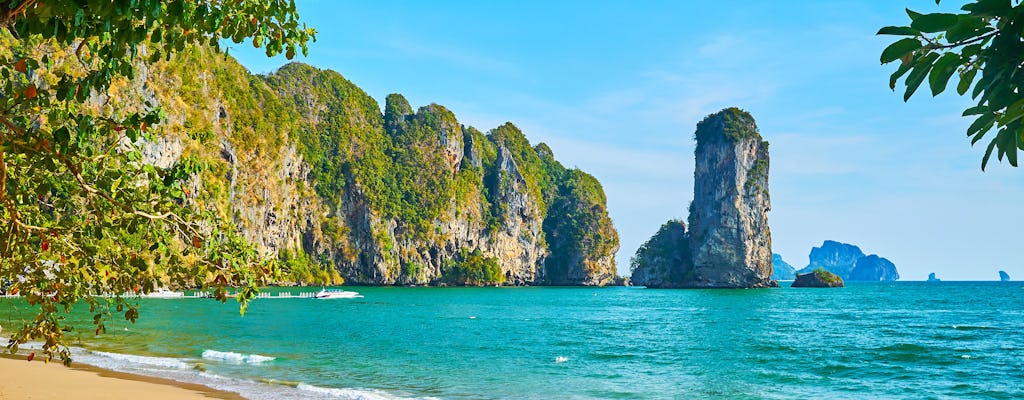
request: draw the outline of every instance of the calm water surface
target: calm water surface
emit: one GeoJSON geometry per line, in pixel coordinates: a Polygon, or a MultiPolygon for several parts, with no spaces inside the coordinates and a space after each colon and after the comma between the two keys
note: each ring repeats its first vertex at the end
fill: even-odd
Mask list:
{"type": "MultiPolygon", "coordinates": [[[[239,391],[249,398],[423,398],[465,399],[488,398],[927,398],[1024,398],[1024,284],[1018,282],[854,283],[843,289],[657,290],[638,288],[347,288],[361,292],[365,298],[336,300],[291,299],[257,300],[243,318],[235,305],[200,299],[143,300],[140,323],[111,322],[108,334],[93,339],[88,321],[83,318],[83,350],[76,351],[76,361],[132,372],[164,376],[239,391]]],[[[1,300],[5,329],[27,311],[16,301],[1,300]]]]}

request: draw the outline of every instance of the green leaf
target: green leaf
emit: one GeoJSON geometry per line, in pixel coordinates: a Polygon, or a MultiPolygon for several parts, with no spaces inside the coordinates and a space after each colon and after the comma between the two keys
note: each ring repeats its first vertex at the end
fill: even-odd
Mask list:
{"type": "Polygon", "coordinates": [[[920,34],[920,31],[909,27],[901,26],[887,26],[880,29],[875,35],[889,35],[912,36],[916,36],[920,34]]]}
{"type": "Polygon", "coordinates": [[[963,112],[962,116],[978,115],[989,111],[988,106],[978,105],[979,106],[974,106],[967,109],[963,112]]]}
{"type": "Polygon", "coordinates": [[[894,61],[913,51],[922,47],[922,43],[918,39],[910,38],[905,38],[891,44],[885,49],[883,51],[880,58],[880,63],[885,64],[894,61]]]}
{"type": "Polygon", "coordinates": [[[923,14],[912,20],[911,27],[925,33],[934,33],[944,31],[956,25],[959,19],[957,15],[958,14],[942,13],[923,14]]]}
{"type": "Polygon", "coordinates": [[[917,19],[919,17],[923,15],[908,8],[905,10],[908,15],[912,21],[917,19]]]}
{"type": "Polygon", "coordinates": [[[908,76],[905,81],[907,88],[904,95],[904,101],[906,101],[910,98],[927,76],[935,60],[939,57],[938,53],[930,53],[918,61],[917,61],[915,66],[908,76]]]}
{"type": "Polygon", "coordinates": [[[960,15],[956,24],[947,30],[945,38],[948,43],[954,43],[969,39],[980,35],[988,31],[981,31],[987,25],[983,19],[979,17],[967,15],[960,15]]]}
{"type": "Polygon", "coordinates": [[[973,136],[979,134],[983,135],[992,127],[995,121],[996,115],[995,113],[985,113],[978,117],[969,127],[967,131],[967,136],[973,136]]]}
{"type": "Polygon", "coordinates": [[[958,54],[950,52],[943,55],[936,61],[929,76],[929,83],[933,96],[936,96],[944,91],[950,78],[956,70],[957,66],[961,63],[961,58],[958,54]]]}
{"type": "Polygon", "coordinates": [[[1009,129],[1002,129],[996,139],[998,148],[1000,153],[1000,160],[1002,159],[1002,155],[1005,155],[1010,165],[1014,167],[1018,167],[1017,160],[1017,150],[1016,135],[1012,133],[1009,129]]]}
{"type": "Polygon", "coordinates": [[[896,84],[900,77],[902,76],[912,68],[914,63],[913,59],[909,62],[902,63],[895,72],[891,74],[889,82],[889,86],[891,90],[895,90],[896,84]]]}
{"type": "Polygon", "coordinates": [[[978,71],[978,67],[974,67],[961,74],[959,83],[957,87],[957,93],[962,96],[968,91],[978,71]]]}
{"type": "Polygon", "coordinates": [[[995,139],[993,139],[988,146],[982,160],[981,168],[983,172],[985,170],[993,150],[996,145],[996,143],[995,139]]]}
{"type": "Polygon", "coordinates": [[[1024,99],[1020,99],[1011,105],[1007,107],[1003,115],[999,120],[1000,125],[1006,126],[1024,117],[1024,99]]]}
{"type": "Polygon", "coordinates": [[[993,17],[1004,16],[1012,10],[1012,7],[1009,0],[978,0],[973,4],[969,3],[960,8],[965,11],[969,11],[971,15],[993,17]]]}

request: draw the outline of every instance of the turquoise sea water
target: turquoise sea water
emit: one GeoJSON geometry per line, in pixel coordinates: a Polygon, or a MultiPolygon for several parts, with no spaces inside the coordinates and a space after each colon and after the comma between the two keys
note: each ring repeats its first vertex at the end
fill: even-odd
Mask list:
{"type": "MultiPolygon", "coordinates": [[[[243,318],[235,306],[202,299],[143,299],[141,318],[135,326],[116,321],[104,336],[85,338],[75,360],[127,371],[186,380],[237,391],[250,398],[575,398],[1024,398],[1024,282],[901,282],[897,283],[854,283],[843,289],[663,290],[632,288],[346,288],[361,292],[365,298],[330,300],[298,299],[257,300],[243,318]],[[193,369],[200,362],[207,371],[193,369]]],[[[0,300],[0,320],[7,330],[24,310],[15,300],[0,300]]]]}

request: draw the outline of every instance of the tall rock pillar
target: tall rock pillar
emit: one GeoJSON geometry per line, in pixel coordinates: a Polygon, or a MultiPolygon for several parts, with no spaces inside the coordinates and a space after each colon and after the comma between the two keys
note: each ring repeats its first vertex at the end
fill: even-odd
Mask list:
{"type": "Polygon", "coordinates": [[[697,125],[695,136],[697,144],[695,152],[694,195],[689,214],[690,236],[689,244],[693,260],[693,270],[684,277],[686,287],[741,288],[767,287],[777,285],[770,278],[772,271],[771,240],[767,217],[770,206],[768,183],[769,162],[768,142],[762,140],[752,115],[737,108],[728,108],[707,117],[697,125]]]}

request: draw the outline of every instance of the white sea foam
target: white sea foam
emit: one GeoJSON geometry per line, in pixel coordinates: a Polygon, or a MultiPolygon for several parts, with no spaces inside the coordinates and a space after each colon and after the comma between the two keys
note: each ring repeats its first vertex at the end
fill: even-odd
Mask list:
{"type": "MultiPolygon", "coordinates": [[[[89,350],[71,347],[73,362],[90,365],[114,371],[164,378],[187,383],[193,383],[224,391],[239,393],[242,397],[253,400],[410,400],[414,397],[405,397],[378,390],[343,388],[327,388],[301,383],[296,386],[264,383],[246,379],[240,379],[194,369],[197,360],[188,358],[174,358],[145,356],[89,350]]],[[[269,361],[276,358],[253,354],[244,354],[206,350],[202,358],[222,360],[251,364],[269,361]]],[[[31,342],[20,346],[23,352],[40,350],[43,343],[31,342]]]]}
{"type": "Polygon", "coordinates": [[[158,357],[144,356],[96,351],[89,351],[85,353],[107,358],[115,362],[141,365],[177,369],[191,369],[194,367],[181,359],[173,358],[158,357]]]}
{"type": "Polygon", "coordinates": [[[569,358],[564,356],[557,356],[554,362],[557,363],[563,363],[569,361],[569,358]]]}
{"type": "Polygon", "coordinates": [[[218,360],[241,364],[258,364],[274,360],[277,358],[255,354],[244,354],[232,352],[225,352],[207,349],[203,351],[202,358],[210,360],[218,360]]]}
{"type": "Polygon", "coordinates": [[[323,398],[353,400],[383,400],[412,399],[405,397],[400,397],[383,391],[367,389],[337,388],[332,388],[320,387],[302,383],[297,386],[299,390],[315,394],[323,398]]]}

